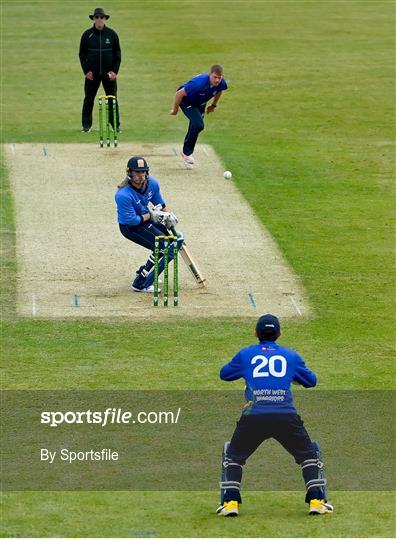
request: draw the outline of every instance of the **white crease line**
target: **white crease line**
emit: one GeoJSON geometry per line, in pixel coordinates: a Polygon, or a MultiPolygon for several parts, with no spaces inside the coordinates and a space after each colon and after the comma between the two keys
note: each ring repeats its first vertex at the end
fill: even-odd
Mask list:
{"type": "Polygon", "coordinates": [[[12,154],[15,155],[15,144],[11,144],[10,147],[12,154]]]}
{"type": "Polygon", "coordinates": [[[36,296],[33,292],[32,297],[32,316],[35,317],[37,313],[36,298],[36,296]]]}
{"type": "Polygon", "coordinates": [[[247,297],[250,303],[253,308],[257,308],[257,305],[252,292],[248,292],[247,295],[247,297]]]}
{"type": "Polygon", "coordinates": [[[294,307],[299,315],[300,316],[302,317],[302,313],[294,299],[293,296],[289,295],[291,296],[289,296],[292,303],[294,307]]]}
{"type": "Polygon", "coordinates": [[[206,156],[208,156],[209,155],[205,147],[202,147],[202,149],[206,156]]]}

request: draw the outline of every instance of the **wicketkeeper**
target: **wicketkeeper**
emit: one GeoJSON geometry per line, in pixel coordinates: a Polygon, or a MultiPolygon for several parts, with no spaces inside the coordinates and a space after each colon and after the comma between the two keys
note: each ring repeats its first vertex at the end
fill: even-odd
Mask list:
{"type": "Polygon", "coordinates": [[[326,483],[319,445],[311,440],[294,406],[290,385],[294,382],[307,388],[314,387],[317,381],[316,375],[307,368],[302,358],[295,352],[276,343],[280,335],[280,323],[275,315],[266,314],[259,318],[256,325],[256,333],[259,343],[242,349],[220,370],[220,379],[230,381],[244,378],[246,383],[245,395],[247,400],[230,442],[225,444],[222,463],[221,494],[221,502],[217,512],[220,516],[238,516],[239,505],[242,501],[240,493],[243,466],[263,441],[274,437],[292,456],[301,469],[306,486],[306,495],[305,500],[309,505],[309,513],[313,515],[333,512],[333,506],[327,502],[326,491],[326,483]]]}
{"type": "MultiPolygon", "coordinates": [[[[127,164],[127,171],[126,178],[118,186],[118,190],[115,195],[119,227],[123,236],[132,241],[150,250],[150,255],[146,263],[139,268],[131,285],[132,291],[150,293],[154,292],[154,258],[155,236],[172,235],[168,230],[171,227],[175,227],[178,221],[174,213],[168,211],[160,190],[159,182],[153,176],[149,175],[149,168],[145,158],[135,156],[130,158],[127,164]]],[[[160,246],[159,274],[164,270],[163,245],[161,241],[160,246]]],[[[173,260],[173,247],[169,247],[169,261],[173,260]]],[[[178,249],[184,243],[181,235],[178,239],[178,249]]]]}

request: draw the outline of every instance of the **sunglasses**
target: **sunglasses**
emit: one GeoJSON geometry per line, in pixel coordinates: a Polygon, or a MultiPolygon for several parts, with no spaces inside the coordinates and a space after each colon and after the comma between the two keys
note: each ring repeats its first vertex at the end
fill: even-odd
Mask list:
{"type": "Polygon", "coordinates": [[[104,19],[105,17],[101,15],[95,15],[94,18],[97,19],[104,19]]]}

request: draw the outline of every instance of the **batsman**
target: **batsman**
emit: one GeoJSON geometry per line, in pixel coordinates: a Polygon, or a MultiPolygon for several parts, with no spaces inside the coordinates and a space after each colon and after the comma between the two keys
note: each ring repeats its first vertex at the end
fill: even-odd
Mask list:
{"type": "MultiPolygon", "coordinates": [[[[119,185],[115,197],[120,232],[127,239],[149,250],[150,254],[146,263],[139,268],[131,284],[131,289],[136,292],[154,293],[154,261],[155,237],[173,234],[167,230],[175,227],[178,221],[174,213],[168,211],[166,204],[161,193],[158,180],[149,174],[149,167],[146,160],[139,156],[134,156],[129,159],[125,178],[119,185]]],[[[164,269],[163,243],[160,244],[160,258],[158,268],[159,275],[164,269]]],[[[179,234],[177,242],[179,250],[183,244],[183,236],[179,234]]],[[[173,260],[173,247],[169,247],[168,261],[173,260]]]]}
{"type": "Polygon", "coordinates": [[[276,343],[281,334],[279,320],[275,315],[267,314],[259,318],[256,325],[256,333],[259,343],[242,349],[220,370],[220,378],[225,381],[232,381],[243,378],[246,384],[245,395],[247,401],[230,442],[225,443],[222,457],[221,500],[217,513],[221,516],[237,516],[239,512],[239,505],[242,501],[240,493],[243,467],[248,459],[266,439],[274,438],[294,457],[295,461],[300,467],[306,487],[305,501],[309,504],[309,515],[319,515],[333,512],[333,506],[327,502],[325,475],[319,445],[311,440],[302,420],[295,409],[290,387],[293,382],[308,388],[316,386],[317,376],[307,368],[302,358],[295,352],[276,343]]]}

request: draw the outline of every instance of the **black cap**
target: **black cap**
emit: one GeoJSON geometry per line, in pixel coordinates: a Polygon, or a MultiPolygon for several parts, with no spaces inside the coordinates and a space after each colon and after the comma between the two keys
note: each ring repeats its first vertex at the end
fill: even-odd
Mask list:
{"type": "Polygon", "coordinates": [[[267,333],[275,333],[280,334],[280,324],[279,320],[276,316],[269,314],[265,314],[260,317],[257,322],[256,327],[256,334],[261,335],[267,333]]]}
{"type": "Polygon", "coordinates": [[[102,16],[106,18],[107,19],[109,19],[110,15],[106,14],[104,10],[101,8],[95,8],[94,12],[91,16],[90,14],[89,17],[92,21],[95,17],[96,16],[102,16]]]}
{"type": "Polygon", "coordinates": [[[145,159],[139,156],[134,156],[129,159],[129,160],[127,164],[127,168],[130,170],[138,172],[148,172],[149,168],[147,163],[145,159]]]}

